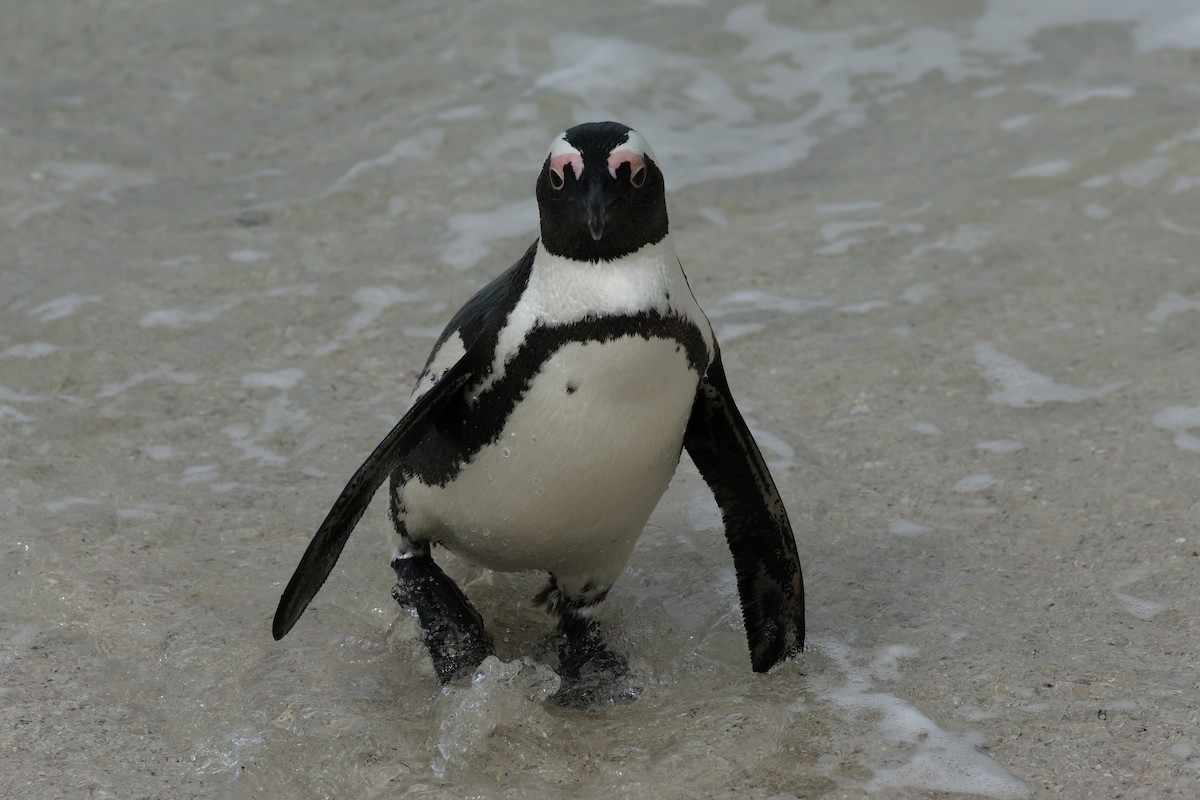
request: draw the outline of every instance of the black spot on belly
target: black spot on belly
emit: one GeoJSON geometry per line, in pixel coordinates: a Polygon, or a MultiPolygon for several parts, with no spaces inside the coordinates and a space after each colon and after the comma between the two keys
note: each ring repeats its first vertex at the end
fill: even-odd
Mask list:
{"type": "Polygon", "coordinates": [[[573,394],[578,390],[578,384],[574,381],[569,381],[566,385],[566,392],[568,395],[573,394]]]}

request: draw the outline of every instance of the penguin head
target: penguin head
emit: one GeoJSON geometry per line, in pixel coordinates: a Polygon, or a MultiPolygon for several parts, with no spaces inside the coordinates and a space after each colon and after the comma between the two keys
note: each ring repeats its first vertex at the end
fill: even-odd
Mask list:
{"type": "Polygon", "coordinates": [[[542,244],[549,253],[572,260],[598,262],[616,259],[662,240],[669,232],[663,176],[645,139],[632,129],[615,121],[580,124],[560,134],[552,143],[538,178],[536,192],[539,209],[542,244]]]}

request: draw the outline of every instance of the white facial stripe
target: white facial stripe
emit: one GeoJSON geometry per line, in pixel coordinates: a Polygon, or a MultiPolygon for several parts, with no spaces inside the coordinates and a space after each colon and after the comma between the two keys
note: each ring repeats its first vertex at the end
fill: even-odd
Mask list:
{"type": "Polygon", "coordinates": [[[508,360],[518,351],[529,331],[539,323],[568,324],[593,315],[630,314],[651,310],[673,314],[694,321],[701,331],[711,359],[713,354],[711,326],[690,291],[669,235],[660,242],[611,262],[579,262],[549,254],[540,243],[526,290],[499,334],[491,375],[471,391],[475,397],[502,377],[508,360]]]}
{"type": "Polygon", "coordinates": [[[567,141],[563,132],[551,144],[548,154],[550,161],[550,169],[561,179],[565,179],[564,170],[568,164],[572,167],[575,179],[579,180],[583,173],[583,160],[582,153],[567,141]]]}
{"type": "Polygon", "coordinates": [[[630,175],[632,176],[645,167],[645,163],[642,154],[634,151],[624,146],[620,146],[609,154],[608,161],[608,171],[613,178],[616,178],[618,170],[623,163],[630,163],[630,175]]]}
{"type": "Polygon", "coordinates": [[[645,138],[632,129],[627,132],[625,141],[615,147],[608,156],[608,169],[611,176],[615,178],[617,171],[623,163],[629,163],[631,175],[636,174],[639,168],[644,168],[646,156],[657,161],[645,138]]]}

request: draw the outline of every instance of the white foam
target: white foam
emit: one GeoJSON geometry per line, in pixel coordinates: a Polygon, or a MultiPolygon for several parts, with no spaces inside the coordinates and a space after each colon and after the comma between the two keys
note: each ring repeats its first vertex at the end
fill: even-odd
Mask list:
{"type": "Polygon", "coordinates": [[[145,520],[157,518],[158,514],[149,507],[144,505],[138,507],[117,509],[116,513],[118,518],[122,520],[145,520]]]}
{"type": "Polygon", "coordinates": [[[931,298],[937,294],[936,286],[932,283],[928,282],[921,282],[911,286],[899,295],[899,299],[913,305],[918,305],[931,298]]]}
{"type": "Polygon", "coordinates": [[[875,689],[873,679],[888,679],[899,672],[898,659],[915,654],[915,650],[901,646],[882,647],[865,666],[855,666],[860,656],[848,645],[823,637],[810,637],[811,646],[829,657],[845,675],[845,683],[826,693],[825,698],[853,716],[873,719],[882,736],[912,752],[901,765],[877,770],[865,787],[871,791],[908,787],[920,790],[972,794],[1004,799],[1026,797],[1029,788],[987,756],[977,750],[985,741],[979,732],[956,733],[942,728],[915,706],[893,694],[875,689]]]}
{"type": "Polygon", "coordinates": [[[939,250],[949,250],[967,253],[983,248],[995,232],[973,225],[958,225],[950,235],[939,239],[931,243],[919,245],[904,257],[903,261],[909,261],[930,251],[939,250]]]}
{"type": "Polygon", "coordinates": [[[1176,134],[1161,142],[1155,147],[1155,151],[1160,154],[1169,152],[1175,149],[1181,144],[1200,141],[1200,126],[1187,132],[1176,134]]]}
{"type": "MultiPolygon", "coordinates": [[[[297,368],[288,368],[271,372],[251,372],[242,376],[241,385],[246,388],[274,389],[279,391],[263,403],[263,420],[256,430],[243,423],[227,426],[222,430],[242,452],[241,459],[256,459],[261,463],[283,465],[289,460],[262,444],[262,440],[271,436],[284,429],[299,432],[309,427],[310,421],[306,411],[292,409],[287,392],[304,377],[305,372],[297,368]]],[[[213,486],[218,490],[222,490],[221,486],[213,486]]]]}
{"type": "Polygon", "coordinates": [[[531,236],[538,230],[538,213],[535,199],[529,198],[503,205],[493,210],[481,212],[460,212],[452,215],[448,222],[451,240],[442,250],[439,256],[444,263],[461,270],[472,267],[490,253],[492,242],[509,238],[531,236]]]}
{"type": "Polygon", "coordinates": [[[198,375],[194,373],[177,371],[172,365],[161,365],[152,370],[136,373],[125,380],[117,383],[106,384],[96,396],[98,398],[106,398],[113,397],[143,383],[159,380],[167,380],[175,383],[188,384],[195,383],[198,379],[198,375]]]}
{"type": "Polygon", "coordinates": [[[58,346],[47,343],[38,342],[10,346],[3,353],[4,356],[16,357],[30,359],[42,357],[52,354],[60,349],[58,346]]]}
{"type": "Polygon", "coordinates": [[[322,196],[327,196],[347,190],[359,175],[391,166],[400,159],[429,159],[435,155],[444,138],[444,132],[439,128],[427,128],[415,136],[400,140],[385,154],[356,162],[326,189],[322,196]]]}
{"type": "Polygon", "coordinates": [[[1138,53],[1170,48],[1195,49],[1200,46],[1200,20],[1193,0],[1164,0],[1151,4],[1128,3],[1123,0],[1062,0],[1053,4],[1034,0],[1008,0],[1000,3],[989,3],[973,25],[973,38],[966,43],[965,47],[1004,55],[1007,63],[1025,63],[1044,59],[1043,52],[1033,46],[1033,38],[1040,31],[1055,27],[1079,26],[1087,22],[1123,24],[1132,31],[1138,53]]]}
{"type": "Polygon", "coordinates": [[[267,251],[252,249],[241,249],[228,254],[229,260],[240,263],[251,263],[272,258],[273,254],[267,251]]]}
{"type": "Polygon", "coordinates": [[[1196,310],[1200,310],[1200,300],[1191,300],[1173,291],[1168,291],[1161,296],[1154,310],[1145,316],[1147,320],[1156,324],[1161,324],[1175,314],[1196,310]]]}
{"type": "Polygon", "coordinates": [[[1126,611],[1136,618],[1146,620],[1151,619],[1166,608],[1164,604],[1157,601],[1137,597],[1114,590],[1114,596],[1123,603],[1126,611]]]}
{"type": "Polygon", "coordinates": [[[981,343],[974,348],[976,362],[983,368],[985,379],[1000,385],[1000,390],[989,395],[988,400],[993,403],[1019,408],[1027,408],[1053,402],[1076,403],[1103,397],[1125,386],[1128,382],[1124,381],[1107,384],[1097,389],[1083,389],[1056,383],[1049,377],[1033,370],[1027,365],[1011,357],[998,352],[991,343],[981,343]]]}
{"type": "Polygon", "coordinates": [[[17,212],[13,217],[10,224],[15,229],[30,219],[41,215],[54,212],[65,205],[64,201],[55,199],[32,205],[17,212]]]}
{"type": "Polygon", "coordinates": [[[139,451],[149,457],[155,460],[166,460],[176,457],[174,446],[167,444],[162,445],[144,445],[139,447],[139,451]]]}
{"type": "Polygon", "coordinates": [[[222,180],[229,183],[252,182],[257,181],[263,178],[277,178],[286,177],[289,173],[285,170],[274,168],[265,168],[248,173],[223,177],[222,180]]]}
{"type": "Polygon", "coordinates": [[[549,737],[556,728],[551,718],[541,705],[560,685],[560,679],[545,665],[524,661],[502,662],[495,656],[489,656],[478,666],[470,683],[444,687],[440,701],[435,706],[437,738],[436,751],[429,766],[440,781],[462,770],[477,769],[476,755],[497,727],[502,725],[509,733],[536,741],[549,737]]]}
{"type": "Polygon", "coordinates": [[[54,187],[57,191],[74,192],[84,188],[92,190],[90,196],[108,203],[115,202],[114,192],[156,184],[155,176],[151,173],[129,170],[109,164],[86,162],[52,162],[44,165],[43,169],[58,176],[59,180],[54,187]]]}
{"type": "Polygon", "coordinates": [[[854,246],[864,243],[864,239],[860,237],[851,236],[814,248],[813,252],[818,255],[827,256],[837,256],[842,255],[849,251],[854,246]]]}
{"type": "Polygon", "coordinates": [[[72,496],[53,501],[46,502],[42,504],[42,508],[50,513],[59,513],[70,508],[81,506],[101,505],[102,501],[92,498],[76,496],[72,496]]]}
{"type": "Polygon", "coordinates": [[[36,417],[31,416],[8,404],[0,403],[0,418],[10,418],[17,422],[31,422],[36,420],[36,417]]]}
{"type": "Polygon", "coordinates": [[[728,217],[723,210],[713,207],[701,207],[697,209],[697,213],[709,223],[722,227],[727,227],[729,223],[728,217]]]}
{"type": "Polygon", "coordinates": [[[1200,177],[1192,176],[1179,176],[1174,182],[1168,191],[1172,194],[1179,194],[1200,186],[1200,177]]]}
{"type": "Polygon", "coordinates": [[[1167,608],[1163,603],[1138,597],[1119,591],[1141,580],[1147,576],[1147,571],[1140,569],[1134,569],[1127,572],[1119,579],[1113,583],[1113,594],[1124,606],[1126,611],[1138,619],[1148,620],[1167,608]]]}
{"type": "Polygon", "coordinates": [[[396,304],[415,301],[423,296],[423,292],[411,292],[395,286],[381,286],[377,287],[364,287],[357,290],[351,295],[351,299],[362,308],[347,322],[344,331],[332,341],[316,349],[313,355],[324,356],[338,349],[344,341],[355,339],[382,314],[384,310],[396,304]]]}
{"type": "Polygon", "coordinates": [[[997,481],[991,474],[985,473],[981,473],[964,477],[955,483],[951,490],[961,493],[970,493],[985,490],[995,485],[997,481]]]}
{"type": "Polygon", "coordinates": [[[251,434],[250,426],[243,424],[227,426],[221,430],[232,440],[233,445],[242,451],[241,459],[257,459],[260,463],[282,465],[287,463],[287,458],[273,451],[260,443],[261,433],[256,435],[251,434]]]}
{"type": "Polygon", "coordinates": [[[1073,167],[1072,163],[1065,159],[1055,159],[1026,166],[1011,173],[1010,178],[1050,178],[1062,176],[1070,172],[1073,167]]]}
{"type": "Polygon", "coordinates": [[[819,300],[815,301],[789,297],[772,292],[757,290],[740,290],[726,295],[719,299],[708,314],[709,318],[719,318],[748,309],[764,311],[776,311],[796,315],[802,315],[821,308],[826,308],[832,305],[831,301],[819,300]]]}
{"type": "Polygon", "coordinates": [[[182,328],[199,324],[206,324],[214,321],[226,312],[239,305],[240,301],[234,300],[204,311],[189,311],[181,309],[160,309],[148,312],[142,317],[139,323],[142,327],[157,327],[182,328]]]}
{"type": "Polygon", "coordinates": [[[1067,107],[1099,99],[1104,100],[1116,99],[1121,100],[1133,98],[1136,93],[1133,87],[1126,86],[1111,86],[1107,87],[1093,87],[1077,90],[1068,90],[1061,93],[1059,100],[1059,107],[1067,107]]]}
{"type": "Polygon", "coordinates": [[[265,738],[252,732],[251,728],[244,728],[225,737],[222,743],[215,745],[204,743],[197,743],[196,750],[190,757],[197,775],[226,774],[230,783],[236,781],[241,775],[246,763],[255,763],[255,752],[266,747],[267,742],[265,738]]]}
{"type": "Polygon", "coordinates": [[[305,375],[305,371],[297,368],[289,368],[272,372],[254,372],[243,375],[241,379],[241,386],[248,388],[273,388],[285,391],[295,386],[305,375]]]}
{"type": "Polygon", "coordinates": [[[1006,118],[999,123],[998,127],[1004,131],[1011,131],[1026,127],[1032,122],[1033,116],[1027,115],[1017,115],[1006,118]]]}
{"type": "Polygon", "coordinates": [[[1159,218],[1159,225],[1164,229],[1174,233],[1190,236],[1200,236],[1200,228],[1194,228],[1181,225],[1167,218],[1159,218]]]}
{"type": "Polygon", "coordinates": [[[1023,449],[1024,445],[1020,442],[1012,439],[1003,438],[994,440],[985,441],[976,445],[976,449],[999,454],[1011,453],[1023,449]]]}
{"type": "Polygon", "coordinates": [[[201,261],[201,257],[197,255],[182,255],[165,259],[159,262],[159,266],[164,268],[173,269],[199,262],[201,261]]]}
{"type": "Polygon", "coordinates": [[[1118,173],[1117,178],[1131,188],[1144,188],[1160,178],[1168,172],[1174,164],[1173,160],[1159,156],[1155,156],[1118,173]]]}
{"type": "Polygon", "coordinates": [[[43,322],[53,321],[76,313],[85,303],[99,302],[103,299],[98,295],[83,295],[76,292],[53,299],[28,310],[28,314],[43,322]]]}
{"type": "Polygon", "coordinates": [[[918,421],[913,423],[909,427],[909,429],[915,432],[930,435],[942,435],[942,430],[932,423],[922,422],[918,421]]]}
{"type": "Polygon", "coordinates": [[[905,537],[915,536],[930,532],[932,529],[928,526],[904,519],[898,518],[889,523],[889,532],[894,535],[905,537]]]}
{"type": "Polygon", "coordinates": [[[820,230],[822,238],[827,242],[831,242],[841,238],[847,233],[855,231],[887,226],[888,222],[881,220],[872,220],[870,221],[834,221],[822,224],[820,230]]]}
{"type": "Polygon", "coordinates": [[[1087,217],[1097,220],[1102,220],[1108,218],[1112,212],[1110,208],[1093,203],[1089,203],[1084,207],[1083,212],[1087,217]]]}
{"type": "Polygon", "coordinates": [[[820,308],[827,308],[833,304],[829,301],[813,301],[794,298],[759,290],[741,290],[724,296],[708,307],[707,316],[713,323],[715,333],[720,341],[724,342],[762,330],[767,326],[763,320],[772,316],[772,312],[794,315],[801,315],[820,308]]]}
{"type": "Polygon", "coordinates": [[[814,213],[822,215],[831,215],[876,210],[883,207],[882,203],[878,201],[853,201],[844,203],[821,204],[815,206],[814,213]]]}
{"type": "Polygon", "coordinates": [[[439,120],[446,121],[457,121],[487,118],[492,116],[492,111],[481,105],[470,105],[453,107],[440,112],[436,115],[439,120]]]}
{"type": "Polygon", "coordinates": [[[1195,406],[1171,406],[1163,409],[1154,415],[1151,422],[1155,427],[1175,433],[1174,445],[1183,450],[1193,452],[1200,452],[1200,436],[1189,433],[1189,429],[1200,428],[1200,405],[1195,406]]]}
{"type": "Polygon", "coordinates": [[[891,303],[881,300],[875,300],[842,306],[836,310],[840,313],[858,315],[866,314],[881,309],[890,307],[891,303]]]}
{"type": "Polygon", "coordinates": [[[180,482],[185,485],[194,483],[207,482],[214,480],[217,476],[218,464],[202,464],[186,467],[183,471],[180,482]]]}
{"type": "Polygon", "coordinates": [[[0,400],[11,402],[41,402],[45,399],[41,396],[24,394],[11,390],[0,384],[0,400]]]}
{"type": "Polygon", "coordinates": [[[395,195],[388,199],[387,210],[387,216],[391,218],[397,217],[409,209],[409,203],[408,199],[401,195],[395,195]]]}
{"type": "Polygon", "coordinates": [[[24,647],[34,642],[42,630],[37,624],[25,624],[17,626],[15,630],[4,639],[4,650],[10,650],[11,648],[24,647]]]}
{"type": "Polygon", "coordinates": [[[718,324],[714,323],[713,328],[718,340],[722,342],[728,342],[738,338],[758,332],[762,330],[766,327],[764,323],[728,323],[718,324]]]}

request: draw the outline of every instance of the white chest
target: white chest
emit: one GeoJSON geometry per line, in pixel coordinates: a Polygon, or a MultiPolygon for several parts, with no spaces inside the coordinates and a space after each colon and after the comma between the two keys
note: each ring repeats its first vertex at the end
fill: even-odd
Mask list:
{"type": "MultiPolygon", "coordinates": [[[[543,569],[553,571],[562,583],[586,580],[611,584],[623,567],[642,528],[669,483],[680,456],[683,435],[700,377],[697,365],[677,338],[627,334],[599,340],[567,341],[542,362],[509,415],[497,440],[476,452],[451,481],[438,487],[413,479],[402,490],[409,536],[436,541],[490,568],[508,571],[543,569]]],[[[649,310],[682,318],[694,325],[711,357],[711,330],[691,295],[678,263],[665,260],[660,251],[614,275],[602,273],[614,265],[583,265],[543,261],[501,333],[491,376],[470,391],[478,402],[487,402],[486,390],[502,378],[534,327],[562,326],[603,315],[635,315],[649,310]]]]}
{"type": "Polygon", "coordinates": [[[498,570],[548,569],[566,580],[581,570],[596,580],[613,580],[623,567],[645,523],[669,483],[680,456],[683,434],[699,379],[676,341],[628,337],[606,342],[568,343],[546,363],[509,417],[497,441],[482,448],[446,486],[427,486],[415,479],[403,489],[409,535],[434,540],[473,560],[498,570]]]}

